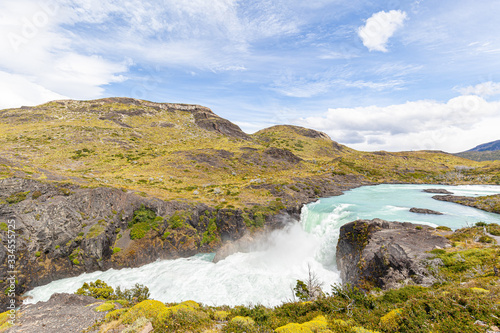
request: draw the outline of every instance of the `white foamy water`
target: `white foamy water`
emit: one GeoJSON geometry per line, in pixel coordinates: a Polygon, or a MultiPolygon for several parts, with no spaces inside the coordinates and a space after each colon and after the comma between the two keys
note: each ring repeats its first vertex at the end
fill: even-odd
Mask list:
{"type": "Polygon", "coordinates": [[[219,305],[260,304],[272,306],[292,298],[292,291],[297,279],[306,279],[309,266],[325,284],[325,288],[340,281],[339,275],[334,269],[326,268],[316,258],[325,239],[320,233],[307,233],[297,221],[283,230],[274,231],[262,245],[262,250],[250,253],[236,253],[217,263],[212,263],[213,254],[200,255],[183,259],[158,261],[138,268],[127,268],[119,270],[111,269],[105,272],[96,272],[51,282],[44,286],[38,287],[26,294],[32,297],[25,302],[30,303],[48,300],[54,292],[75,292],[83,283],[100,279],[114,287],[119,286],[129,288],[138,283],[148,286],[152,298],[165,302],[178,302],[191,299],[209,305],[219,305]]]}
{"type": "Polygon", "coordinates": [[[152,298],[165,302],[179,302],[191,299],[209,305],[230,305],[249,304],[277,305],[292,298],[292,291],[297,279],[307,279],[308,265],[324,283],[324,290],[329,291],[330,285],[340,282],[339,274],[335,267],[335,250],[341,225],[359,218],[367,219],[378,218],[389,220],[414,222],[436,226],[441,225],[458,228],[480,221],[500,223],[500,215],[485,212],[472,208],[432,199],[432,194],[421,192],[425,188],[444,188],[458,195],[476,196],[500,193],[500,186],[448,186],[426,185],[380,185],[357,188],[341,196],[323,199],[303,207],[300,223],[292,222],[286,229],[274,231],[261,245],[258,251],[247,253],[236,253],[217,263],[212,263],[213,254],[205,254],[183,259],[158,261],[138,268],[117,270],[111,269],[105,272],[96,272],[51,282],[47,285],[38,287],[27,293],[29,303],[48,300],[54,292],[75,292],[83,283],[100,279],[114,287],[130,288],[139,283],[149,287],[152,298]],[[425,208],[442,211],[444,216],[415,214],[408,211],[412,207],[425,208]]]}

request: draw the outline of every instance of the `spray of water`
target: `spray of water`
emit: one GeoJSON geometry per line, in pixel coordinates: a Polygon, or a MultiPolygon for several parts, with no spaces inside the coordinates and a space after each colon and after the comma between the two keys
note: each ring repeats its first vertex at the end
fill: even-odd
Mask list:
{"type": "Polygon", "coordinates": [[[344,208],[340,207],[329,213],[315,213],[305,207],[302,214],[301,222],[290,221],[284,229],[274,231],[256,243],[251,253],[236,253],[216,263],[212,262],[213,254],[206,254],[182,259],[157,261],[139,268],[115,270],[85,274],[76,277],[54,281],[47,285],[36,288],[28,293],[29,299],[25,302],[30,303],[48,300],[54,292],[75,292],[83,283],[100,279],[114,287],[119,286],[129,288],[138,283],[149,286],[152,298],[165,302],[179,302],[190,299],[209,305],[218,305],[261,304],[269,306],[277,305],[293,297],[292,289],[298,279],[303,279],[307,277],[309,266],[326,286],[340,282],[339,275],[334,266],[335,248],[338,235],[338,227],[336,223],[344,208]]]}

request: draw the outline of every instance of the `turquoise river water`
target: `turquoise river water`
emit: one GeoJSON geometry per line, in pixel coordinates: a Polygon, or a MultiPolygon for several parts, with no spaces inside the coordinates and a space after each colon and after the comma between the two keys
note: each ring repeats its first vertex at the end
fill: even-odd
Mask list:
{"type": "Polygon", "coordinates": [[[119,286],[129,288],[138,283],[149,286],[152,298],[165,302],[179,302],[191,299],[209,305],[263,304],[269,306],[277,305],[292,298],[292,289],[298,279],[306,279],[310,267],[323,283],[323,290],[330,291],[330,285],[341,282],[335,263],[335,250],[340,227],[344,224],[357,219],[379,218],[391,221],[412,222],[436,226],[443,225],[454,229],[474,224],[479,221],[500,223],[500,215],[452,203],[443,202],[432,199],[433,194],[422,192],[424,188],[444,188],[456,195],[475,196],[500,193],[500,186],[385,185],[359,187],[336,197],[324,198],[303,207],[300,221],[291,221],[287,227],[273,232],[259,243],[258,250],[250,253],[236,253],[217,263],[212,263],[214,254],[205,254],[183,259],[157,261],[138,268],[111,269],[104,272],[85,273],[77,277],[58,280],[36,288],[26,294],[31,297],[24,302],[31,303],[48,300],[54,292],[75,292],[83,283],[100,279],[115,287],[119,286]],[[445,215],[425,215],[408,212],[411,207],[425,208],[440,211],[445,215]]]}

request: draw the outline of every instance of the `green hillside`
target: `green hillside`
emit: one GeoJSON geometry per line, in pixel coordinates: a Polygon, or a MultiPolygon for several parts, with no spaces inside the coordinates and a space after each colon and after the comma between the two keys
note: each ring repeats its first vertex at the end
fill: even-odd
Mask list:
{"type": "Polygon", "coordinates": [[[42,180],[75,183],[85,186],[110,186],[130,190],[164,199],[184,199],[216,205],[241,207],[250,204],[267,204],[279,197],[289,203],[300,201],[298,197],[303,189],[320,195],[322,189],[316,187],[323,181],[341,184],[354,175],[362,180],[380,182],[400,181],[407,182],[455,182],[498,183],[500,179],[500,162],[480,163],[447,154],[431,152],[371,153],[357,151],[334,142],[324,133],[295,126],[275,126],[248,136],[231,122],[219,117],[208,108],[193,105],[157,103],[127,98],[108,98],[94,101],[56,101],[33,107],[25,107],[0,111],[0,178],[18,176],[42,180]]]}

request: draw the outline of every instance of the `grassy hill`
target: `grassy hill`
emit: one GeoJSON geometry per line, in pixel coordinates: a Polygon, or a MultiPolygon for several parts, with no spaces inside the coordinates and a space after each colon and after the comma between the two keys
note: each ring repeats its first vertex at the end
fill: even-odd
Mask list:
{"type": "Polygon", "coordinates": [[[275,126],[250,135],[245,134],[239,127],[215,114],[208,108],[194,105],[157,103],[127,98],[108,98],[94,101],[56,101],[33,107],[0,110],[0,178],[16,176],[41,180],[74,183],[86,186],[112,186],[164,199],[184,199],[215,205],[239,207],[252,204],[267,204],[280,197],[289,204],[298,200],[297,195],[305,190],[322,193],[317,187],[321,180],[341,183],[353,175],[362,180],[376,182],[455,182],[500,183],[500,162],[479,163],[448,154],[433,152],[368,153],[354,150],[334,142],[324,133],[295,126],[275,126]]]}
{"type": "Polygon", "coordinates": [[[496,150],[494,151],[471,151],[463,152],[455,154],[456,156],[476,161],[496,161],[500,160],[500,150],[496,150]]]}

